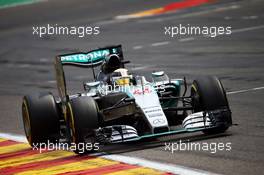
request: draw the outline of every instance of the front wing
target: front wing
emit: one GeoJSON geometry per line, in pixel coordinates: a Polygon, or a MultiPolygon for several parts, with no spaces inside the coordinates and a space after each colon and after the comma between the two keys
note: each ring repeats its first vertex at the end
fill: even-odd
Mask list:
{"type": "MultiPolygon", "coordinates": [[[[227,128],[232,125],[231,116],[231,111],[228,109],[218,109],[216,110],[204,112],[198,112],[202,114],[204,114],[199,117],[196,115],[191,114],[184,120],[181,128],[179,128],[165,132],[155,133],[142,135],[138,135],[137,131],[133,127],[124,125],[110,126],[107,127],[108,131],[111,127],[111,132],[108,133],[109,138],[102,141],[102,136],[100,139],[102,142],[107,143],[117,143],[128,142],[137,141],[149,138],[153,138],[158,137],[178,134],[185,133],[197,132],[202,131],[209,131],[214,129],[218,129],[219,127],[223,128],[227,128]],[[199,120],[202,119],[204,120],[199,120]]],[[[193,114],[197,114],[199,113],[195,113],[193,114]]]]}

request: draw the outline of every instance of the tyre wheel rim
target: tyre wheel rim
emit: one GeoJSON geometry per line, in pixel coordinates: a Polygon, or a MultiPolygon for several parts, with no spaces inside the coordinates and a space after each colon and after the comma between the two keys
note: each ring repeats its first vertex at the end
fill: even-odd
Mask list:
{"type": "Polygon", "coordinates": [[[29,116],[29,112],[26,101],[24,101],[22,107],[23,122],[24,126],[25,133],[27,138],[30,144],[31,142],[31,129],[29,116]]]}
{"type": "Polygon", "coordinates": [[[192,105],[194,112],[199,112],[197,111],[201,110],[199,105],[199,101],[198,103],[200,96],[199,98],[199,94],[197,88],[196,89],[195,85],[192,85],[191,91],[192,101],[192,105]]]}
{"type": "Polygon", "coordinates": [[[70,132],[72,140],[74,143],[76,142],[75,129],[74,123],[73,112],[70,104],[69,103],[67,108],[68,108],[67,112],[68,112],[67,116],[68,114],[68,120],[70,132]]]}

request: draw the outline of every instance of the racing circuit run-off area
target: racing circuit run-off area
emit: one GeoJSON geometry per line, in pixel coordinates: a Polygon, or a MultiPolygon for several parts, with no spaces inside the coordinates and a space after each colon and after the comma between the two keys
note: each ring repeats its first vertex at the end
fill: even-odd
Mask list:
{"type": "Polygon", "coordinates": [[[261,174],[264,166],[264,121],[263,117],[264,95],[264,33],[264,2],[260,0],[132,0],[16,0],[0,1],[0,100],[0,175],[50,174],[63,175],[83,174],[92,175],[169,175],[173,174],[184,175],[231,174],[238,175],[261,174]]]}

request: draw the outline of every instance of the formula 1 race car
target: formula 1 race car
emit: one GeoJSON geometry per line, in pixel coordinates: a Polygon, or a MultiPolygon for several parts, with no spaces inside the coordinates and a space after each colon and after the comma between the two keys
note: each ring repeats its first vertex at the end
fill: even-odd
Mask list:
{"type": "Polygon", "coordinates": [[[38,143],[67,141],[77,144],[82,143],[98,143],[102,144],[126,142],[175,134],[201,131],[207,134],[213,134],[225,132],[232,124],[231,113],[225,91],[219,79],[209,76],[201,77],[194,80],[191,86],[187,85],[185,78],[181,79],[170,79],[167,74],[161,71],[151,73],[152,81],[147,81],[145,77],[131,74],[124,66],[130,61],[125,61],[123,55],[121,45],[101,48],[85,53],[75,53],[64,55],[60,55],[55,58],[55,65],[57,84],[59,94],[59,98],[55,98],[51,93],[41,93],[34,95],[24,96],[23,100],[22,109],[24,128],[28,141],[32,146],[38,143]],[[94,82],[83,82],[84,91],[70,96],[67,91],[63,67],[67,65],[93,69],[94,82]],[[94,68],[101,66],[100,71],[97,75],[94,68]]]}

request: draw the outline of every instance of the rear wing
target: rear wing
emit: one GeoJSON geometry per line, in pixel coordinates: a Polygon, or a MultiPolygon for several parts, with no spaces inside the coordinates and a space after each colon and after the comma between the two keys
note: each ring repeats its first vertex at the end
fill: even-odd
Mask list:
{"type": "Polygon", "coordinates": [[[124,60],[123,55],[122,48],[121,44],[116,46],[112,46],[101,48],[87,52],[88,53],[82,52],[75,53],[60,55],[56,56],[55,61],[55,66],[56,76],[58,91],[59,95],[62,100],[66,98],[67,96],[67,91],[65,77],[63,66],[67,65],[72,66],[76,66],[86,68],[92,68],[100,65],[107,59],[109,55],[114,54],[118,55],[120,59],[120,60],[124,60]]]}
{"type": "Polygon", "coordinates": [[[123,60],[123,56],[121,44],[116,46],[112,46],[101,48],[87,52],[88,53],[81,52],[68,54],[62,55],[57,56],[62,65],[70,65],[84,67],[89,67],[101,65],[101,64],[109,55],[113,54],[117,54],[120,58],[122,60],[123,60]]]}

